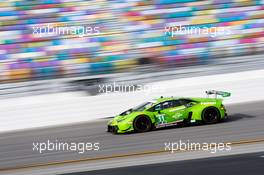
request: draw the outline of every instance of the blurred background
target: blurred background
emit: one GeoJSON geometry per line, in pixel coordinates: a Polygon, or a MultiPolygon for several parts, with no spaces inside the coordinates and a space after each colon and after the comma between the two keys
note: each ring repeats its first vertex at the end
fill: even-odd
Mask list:
{"type": "MultiPolygon", "coordinates": [[[[248,65],[263,66],[258,63],[263,61],[264,41],[264,0],[207,0],[203,1],[187,0],[93,0],[86,1],[82,0],[38,0],[34,1],[22,0],[9,0],[0,2],[0,79],[1,83],[0,90],[1,95],[13,94],[19,92],[28,92],[28,94],[45,89],[71,89],[68,83],[76,85],[80,89],[92,86],[99,82],[106,81],[114,77],[122,77],[123,82],[128,79],[135,81],[141,79],[134,76],[146,73],[172,71],[163,75],[166,79],[171,78],[171,74],[176,76],[192,72],[209,72],[206,68],[213,66],[214,73],[223,71],[217,69],[226,64],[225,70],[234,71],[244,63],[248,65]],[[77,35],[81,32],[73,34],[58,33],[39,35],[34,29],[49,25],[59,27],[72,27],[83,26],[92,28],[90,32],[83,36],[77,35]],[[206,34],[185,34],[173,35],[172,30],[180,26],[205,28],[223,27],[228,28],[230,32],[214,36],[206,34]],[[238,65],[235,69],[227,65],[238,65]],[[256,57],[252,55],[261,55],[256,57]]],[[[157,76],[149,75],[147,80],[154,81],[149,78],[161,77],[161,73],[157,76]]],[[[44,33],[44,28],[37,31],[44,33]]]]}
{"type": "MultiPolygon", "coordinates": [[[[95,168],[110,167],[112,162],[117,162],[118,166],[131,165],[135,162],[146,164],[146,158],[139,162],[137,156],[142,158],[146,157],[132,152],[152,151],[164,149],[164,142],[180,139],[211,143],[245,140],[249,144],[242,148],[246,151],[264,150],[263,144],[257,147],[247,140],[263,139],[264,59],[264,0],[93,0],[0,0],[0,174],[51,174],[57,171],[68,172],[80,170],[82,166],[95,168]],[[205,91],[210,89],[231,92],[231,97],[224,100],[230,120],[220,125],[162,130],[144,135],[114,136],[105,132],[108,119],[145,101],[162,96],[205,97],[205,91]],[[93,141],[102,143],[102,151],[79,154],[67,151],[40,154],[33,151],[31,143],[37,141],[46,143],[47,139],[78,142],[93,141]],[[142,85],[150,88],[145,91],[108,93],[101,91],[100,86],[109,85],[113,87],[115,83],[138,87],[142,85]],[[60,166],[58,162],[74,161],[97,158],[98,164],[80,163],[73,167],[66,163],[60,166]],[[120,159],[108,159],[114,155],[133,154],[133,158],[126,163],[120,159]],[[108,160],[104,161],[100,157],[106,156],[108,160]],[[51,165],[49,170],[44,164],[51,165]]],[[[259,174],[263,174],[263,164],[259,155],[257,161],[247,162],[251,157],[245,159],[244,164],[238,161],[237,172],[251,175],[254,169],[259,174]],[[246,172],[240,167],[249,168],[246,172]],[[259,172],[256,166],[261,167],[259,172]]],[[[231,169],[229,162],[236,159],[222,159],[224,164],[211,167],[213,173],[231,169]]],[[[163,158],[158,155],[151,160],[165,161],[169,160],[167,155],[163,158]]],[[[190,158],[195,154],[191,152],[188,156],[183,155],[179,157],[190,158]]],[[[162,164],[155,167],[166,167],[162,164]]],[[[138,172],[146,172],[148,168],[138,172]]]]}

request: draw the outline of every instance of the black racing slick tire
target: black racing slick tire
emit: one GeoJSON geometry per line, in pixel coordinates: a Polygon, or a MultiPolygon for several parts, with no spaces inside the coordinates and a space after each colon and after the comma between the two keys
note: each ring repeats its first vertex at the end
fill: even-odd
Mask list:
{"type": "Polygon", "coordinates": [[[147,116],[139,116],[137,117],[136,117],[133,123],[134,131],[137,132],[141,133],[142,132],[147,132],[151,130],[152,128],[152,123],[149,117],[147,116]]]}
{"type": "Polygon", "coordinates": [[[204,109],[202,113],[202,120],[204,124],[212,124],[216,123],[220,121],[220,113],[218,109],[214,107],[208,107],[204,109]]]}

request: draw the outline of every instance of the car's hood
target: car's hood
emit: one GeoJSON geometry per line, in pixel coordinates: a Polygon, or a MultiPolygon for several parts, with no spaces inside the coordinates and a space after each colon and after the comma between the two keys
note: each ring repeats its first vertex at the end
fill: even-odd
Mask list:
{"type": "Polygon", "coordinates": [[[131,119],[140,114],[141,113],[143,112],[141,111],[142,112],[138,111],[132,111],[132,112],[126,115],[122,114],[124,115],[118,115],[113,118],[113,119],[109,122],[113,124],[114,123],[118,123],[131,118],[131,119]]]}

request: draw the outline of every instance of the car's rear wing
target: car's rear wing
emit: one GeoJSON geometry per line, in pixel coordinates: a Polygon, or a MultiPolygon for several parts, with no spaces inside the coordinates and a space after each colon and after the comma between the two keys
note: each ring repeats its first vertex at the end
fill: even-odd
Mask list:
{"type": "Polygon", "coordinates": [[[213,90],[210,90],[206,91],[206,93],[209,98],[210,95],[214,95],[215,97],[216,99],[218,95],[219,95],[223,97],[227,97],[231,96],[231,93],[229,92],[219,91],[213,90]]]}

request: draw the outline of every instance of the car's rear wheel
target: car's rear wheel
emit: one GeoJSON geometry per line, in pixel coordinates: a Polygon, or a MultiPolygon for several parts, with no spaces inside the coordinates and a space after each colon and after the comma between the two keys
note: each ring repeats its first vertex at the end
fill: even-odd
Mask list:
{"type": "Polygon", "coordinates": [[[150,121],[149,117],[145,116],[140,116],[136,117],[133,123],[134,128],[135,132],[146,132],[151,130],[152,126],[151,119],[150,121]]]}
{"type": "Polygon", "coordinates": [[[204,110],[202,113],[202,117],[203,123],[207,124],[211,124],[216,123],[220,120],[220,115],[218,109],[214,107],[209,107],[205,109],[204,110]]]}

